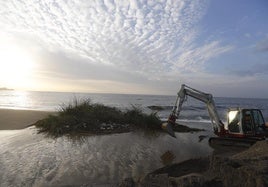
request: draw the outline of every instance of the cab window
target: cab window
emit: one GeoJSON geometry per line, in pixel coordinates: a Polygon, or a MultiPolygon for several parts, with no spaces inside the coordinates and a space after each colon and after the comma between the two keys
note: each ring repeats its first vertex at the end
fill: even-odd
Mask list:
{"type": "Polygon", "coordinates": [[[257,130],[264,127],[265,121],[264,123],[263,117],[260,111],[258,110],[253,110],[252,113],[253,111],[253,116],[254,122],[256,129],[257,130]]]}
{"type": "Polygon", "coordinates": [[[244,110],[243,115],[243,131],[245,132],[249,132],[253,131],[254,127],[253,129],[254,125],[253,127],[252,115],[250,110],[244,110]]]}

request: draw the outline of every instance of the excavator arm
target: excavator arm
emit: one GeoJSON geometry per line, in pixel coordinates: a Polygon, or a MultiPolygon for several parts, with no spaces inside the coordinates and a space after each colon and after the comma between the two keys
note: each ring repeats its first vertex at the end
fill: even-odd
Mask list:
{"type": "Polygon", "coordinates": [[[184,84],[181,87],[180,91],[178,92],[175,104],[166,124],[163,125],[164,128],[167,129],[168,133],[174,137],[175,137],[175,135],[173,131],[172,133],[172,128],[175,124],[176,120],[178,117],[182,108],[183,103],[184,103],[188,96],[192,97],[200,101],[204,102],[207,106],[208,111],[213,127],[214,133],[217,135],[221,135],[225,133],[224,124],[220,121],[219,116],[214,103],[213,96],[210,94],[202,92],[198,90],[192,88],[184,84]]]}

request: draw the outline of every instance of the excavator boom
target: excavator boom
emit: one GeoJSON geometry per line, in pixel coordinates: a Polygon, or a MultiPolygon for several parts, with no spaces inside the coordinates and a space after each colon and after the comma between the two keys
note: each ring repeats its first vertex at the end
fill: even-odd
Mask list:
{"type": "Polygon", "coordinates": [[[170,130],[170,126],[174,126],[182,108],[183,103],[186,101],[187,97],[188,96],[192,97],[200,101],[204,102],[207,106],[208,111],[213,127],[214,132],[218,135],[219,134],[224,132],[224,124],[220,121],[219,116],[217,112],[213,98],[211,94],[200,91],[183,84],[180,90],[177,95],[176,101],[171,114],[170,115],[168,121],[168,127],[170,130]]]}

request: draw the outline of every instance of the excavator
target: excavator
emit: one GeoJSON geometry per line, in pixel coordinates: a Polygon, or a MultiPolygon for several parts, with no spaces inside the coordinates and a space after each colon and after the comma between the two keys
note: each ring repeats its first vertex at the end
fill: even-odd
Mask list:
{"type": "Polygon", "coordinates": [[[190,87],[184,84],[182,84],[177,96],[173,109],[167,121],[162,124],[162,128],[168,132],[172,136],[176,138],[175,134],[173,130],[182,108],[183,103],[185,102],[188,96],[198,100],[206,104],[209,116],[210,116],[213,131],[216,136],[209,138],[209,143],[213,148],[215,145],[226,146],[237,146],[248,147],[252,145],[257,141],[264,140],[268,135],[268,128],[265,123],[262,113],[259,109],[240,108],[240,107],[228,109],[227,119],[227,123],[226,125],[220,120],[215,104],[212,94],[206,93],[190,87]]]}

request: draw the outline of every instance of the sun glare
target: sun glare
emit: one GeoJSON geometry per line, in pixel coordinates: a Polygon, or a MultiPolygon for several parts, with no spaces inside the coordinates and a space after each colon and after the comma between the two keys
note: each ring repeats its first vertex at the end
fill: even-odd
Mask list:
{"type": "Polygon", "coordinates": [[[28,87],[31,83],[32,81],[30,77],[31,77],[33,69],[34,64],[32,59],[30,55],[22,49],[21,49],[14,45],[14,46],[9,45],[7,46],[0,46],[0,83],[4,84],[6,86],[13,88],[21,88],[28,87]]]}

